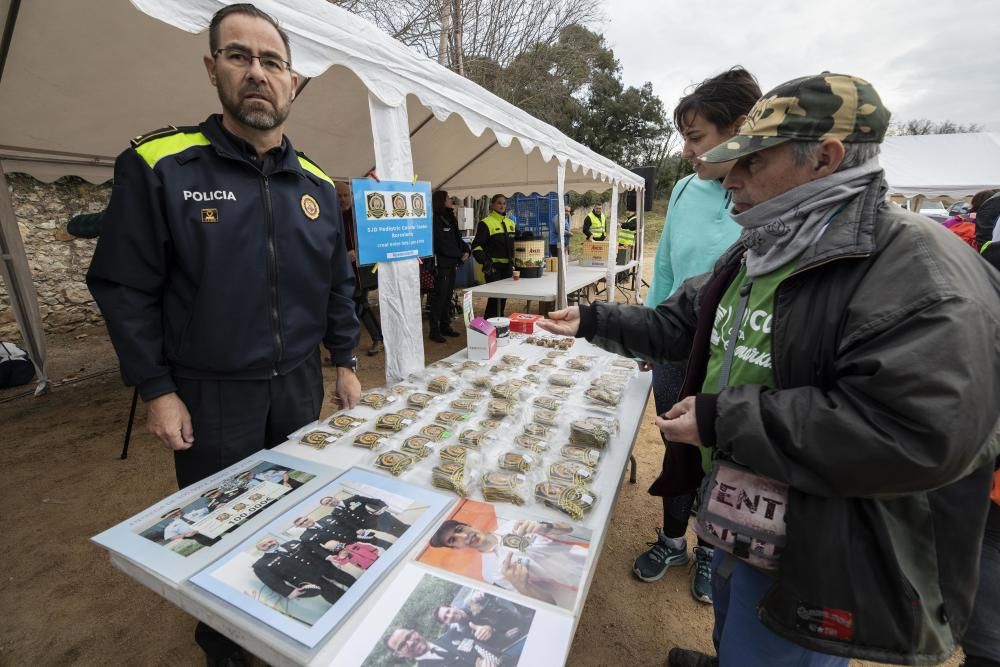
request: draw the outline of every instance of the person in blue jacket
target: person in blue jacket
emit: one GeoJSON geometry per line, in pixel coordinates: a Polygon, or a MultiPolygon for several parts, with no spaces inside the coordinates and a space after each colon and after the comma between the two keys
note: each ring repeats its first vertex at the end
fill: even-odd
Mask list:
{"type": "MultiPolygon", "coordinates": [[[[733,136],[761,94],[756,79],[742,67],[735,67],[703,82],[680,100],[674,112],[674,121],[684,137],[682,157],[690,163],[695,173],[677,182],[670,197],[666,221],[655,256],[653,277],[645,304],[653,309],[673,293],[689,277],[710,271],[718,258],[739,237],[740,228],[730,217],[731,199],[721,183],[732,164],[711,164],[700,161],[697,156],[733,136]]],[[[664,471],[650,489],[650,494],[662,497],[663,528],[657,531],[657,538],[634,562],[633,571],[640,580],[650,582],[659,580],[670,566],[687,564],[690,560],[685,536],[689,516],[695,500],[695,493],[673,494],[669,477],[671,445],[665,442],[664,471]]],[[[653,391],[657,414],[662,414],[675,403],[684,378],[686,362],[660,364],[653,367],[653,391]]],[[[711,570],[712,548],[702,541],[693,550],[695,560],[690,590],[695,599],[705,603],[712,603],[711,570]]]]}

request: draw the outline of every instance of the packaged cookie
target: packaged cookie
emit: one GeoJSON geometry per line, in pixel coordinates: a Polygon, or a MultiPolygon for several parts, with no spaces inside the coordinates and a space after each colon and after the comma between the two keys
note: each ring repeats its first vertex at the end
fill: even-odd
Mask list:
{"type": "Polygon", "coordinates": [[[397,411],[397,414],[404,418],[412,421],[417,419],[419,415],[418,411],[412,408],[404,408],[397,411]]]}
{"type": "Polygon", "coordinates": [[[488,410],[490,417],[503,419],[502,418],[516,413],[516,405],[512,400],[496,399],[488,401],[488,410]]]}
{"type": "Polygon", "coordinates": [[[560,450],[560,455],[566,460],[583,464],[591,468],[596,468],[599,462],[600,452],[591,448],[577,445],[565,445],[560,450]]]}
{"type": "Polygon", "coordinates": [[[434,441],[439,441],[448,437],[452,434],[443,426],[436,424],[431,424],[420,429],[419,434],[434,441]]]}
{"type": "Polygon", "coordinates": [[[496,398],[501,399],[516,399],[520,392],[520,388],[514,384],[510,383],[503,383],[492,386],[491,395],[496,398]]]}
{"type": "Polygon", "coordinates": [[[368,431],[357,435],[353,441],[353,445],[373,450],[378,449],[381,445],[383,440],[386,436],[384,434],[368,431]]]}
{"type": "Polygon", "coordinates": [[[421,410],[435,400],[435,396],[431,394],[420,392],[415,392],[410,395],[407,400],[407,404],[412,408],[419,410],[421,410]]]}
{"type": "Polygon", "coordinates": [[[531,373],[542,373],[547,371],[551,369],[542,364],[536,363],[528,366],[526,370],[531,373]]]}
{"type": "Polygon", "coordinates": [[[591,382],[591,385],[602,389],[606,389],[610,391],[620,393],[625,389],[626,381],[611,374],[603,374],[591,382]]]}
{"type": "Polygon", "coordinates": [[[608,389],[593,386],[584,391],[586,397],[596,402],[606,406],[615,407],[619,404],[621,394],[608,389]]]}
{"type": "Polygon", "coordinates": [[[477,449],[480,449],[482,443],[486,437],[486,433],[480,430],[470,429],[462,430],[459,436],[459,442],[464,445],[477,449]]]}
{"type": "Polygon", "coordinates": [[[389,393],[397,396],[401,396],[413,391],[417,390],[417,387],[401,383],[395,385],[389,389],[389,393]]]}
{"type": "Polygon", "coordinates": [[[329,418],[326,423],[332,428],[342,432],[346,432],[358,427],[365,423],[365,420],[348,414],[338,414],[329,418]]]}
{"type": "Polygon", "coordinates": [[[502,417],[498,419],[491,418],[482,420],[477,424],[478,428],[488,432],[492,432],[498,429],[502,426],[502,417]]]}
{"type": "Polygon", "coordinates": [[[571,394],[570,390],[566,388],[556,387],[551,387],[551,386],[546,389],[548,395],[558,399],[563,400],[570,398],[571,394]]]}
{"type": "Polygon", "coordinates": [[[596,502],[596,496],[589,490],[578,486],[551,482],[543,482],[536,485],[534,495],[540,501],[551,507],[558,509],[577,521],[581,521],[586,513],[590,511],[596,502]]]}
{"type": "Polygon", "coordinates": [[[412,420],[407,419],[401,415],[396,413],[386,413],[381,415],[376,419],[375,426],[376,430],[381,431],[398,432],[413,423],[412,420]]]}
{"type": "Polygon", "coordinates": [[[471,360],[467,360],[460,365],[459,368],[460,371],[469,371],[480,370],[486,365],[482,362],[471,360]]]}
{"type": "Polygon", "coordinates": [[[526,435],[538,438],[549,438],[551,433],[550,428],[532,421],[524,426],[523,433],[526,435]]]}
{"type": "Polygon", "coordinates": [[[576,377],[570,373],[560,372],[558,373],[553,373],[549,378],[549,383],[559,387],[572,387],[576,385],[576,377]]]}
{"type": "Polygon", "coordinates": [[[551,358],[547,357],[539,360],[538,364],[544,367],[553,368],[557,366],[557,362],[551,358]]]}
{"type": "Polygon", "coordinates": [[[506,354],[501,357],[501,362],[510,366],[520,366],[524,363],[524,359],[522,357],[512,354],[506,354]]]}
{"type": "Polygon", "coordinates": [[[564,484],[581,485],[588,485],[594,480],[594,471],[589,467],[581,463],[566,461],[559,461],[549,465],[547,470],[550,481],[564,484]]]}
{"type": "Polygon", "coordinates": [[[554,427],[558,426],[558,413],[552,410],[538,409],[533,413],[533,420],[534,422],[544,426],[554,427]]]}
{"type": "Polygon", "coordinates": [[[481,474],[480,486],[484,499],[490,502],[504,502],[522,506],[525,502],[524,486],[526,479],[524,475],[511,471],[492,471],[481,474]]]}
{"type": "Polygon", "coordinates": [[[445,370],[454,368],[457,363],[445,360],[440,360],[430,365],[429,368],[437,369],[441,369],[445,370]]]}
{"type": "Polygon", "coordinates": [[[529,454],[523,454],[515,452],[504,452],[498,458],[498,467],[504,470],[509,470],[522,473],[530,471],[536,465],[537,460],[529,454]]]}
{"type": "Polygon", "coordinates": [[[471,384],[476,387],[489,390],[496,382],[492,376],[488,375],[482,375],[474,377],[471,381],[471,384]]]}
{"type": "Polygon", "coordinates": [[[478,404],[476,401],[469,399],[462,398],[451,401],[448,406],[453,410],[464,413],[474,412],[478,408],[478,404]]]}
{"type": "Polygon", "coordinates": [[[417,457],[411,456],[399,451],[393,450],[379,454],[376,458],[374,464],[375,467],[390,473],[394,476],[398,476],[404,472],[418,460],[417,457]]]}
{"type": "Polygon", "coordinates": [[[432,468],[432,483],[435,487],[456,493],[458,495],[463,497],[468,495],[468,488],[466,480],[465,467],[462,463],[450,462],[446,462],[432,468]]]}
{"type": "Polygon", "coordinates": [[[322,450],[327,446],[334,443],[342,434],[319,430],[314,430],[304,434],[299,438],[300,443],[314,448],[318,450],[322,450]]]}
{"type": "Polygon", "coordinates": [[[543,408],[549,410],[557,410],[561,407],[561,403],[557,400],[549,396],[538,396],[533,400],[532,404],[537,407],[543,408]]]}
{"type": "Polygon", "coordinates": [[[467,451],[466,447],[455,445],[442,448],[438,454],[443,462],[464,463],[467,457],[467,451]]]}
{"type": "Polygon", "coordinates": [[[548,450],[549,446],[545,441],[537,437],[524,434],[514,437],[514,442],[519,446],[537,453],[542,453],[548,450]]]}
{"type": "Polygon", "coordinates": [[[448,392],[452,389],[451,380],[446,376],[440,375],[431,378],[427,384],[428,391],[439,394],[443,394],[448,392]]]}
{"type": "Polygon", "coordinates": [[[469,419],[470,415],[452,411],[443,411],[438,413],[435,417],[436,422],[445,426],[451,426],[469,419]]]}
{"type": "Polygon", "coordinates": [[[517,369],[514,366],[502,363],[498,363],[492,366],[490,370],[493,374],[508,373],[517,369]]]}
{"type": "Polygon", "coordinates": [[[475,401],[480,401],[485,398],[485,393],[481,391],[474,389],[464,389],[460,395],[461,399],[475,401]]]}
{"type": "Polygon", "coordinates": [[[529,384],[527,380],[516,378],[511,378],[507,383],[519,389],[523,388],[529,384]]]}
{"type": "Polygon", "coordinates": [[[618,430],[618,423],[616,419],[612,418],[588,417],[584,419],[575,420],[570,422],[570,440],[572,444],[602,449],[610,443],[611,438],[618,430]]]}
{"type": "Polygon", "coordinates": [[[546,353],[545,357],[549,359],[555,359],[560,357],[565,356],[565,352],[560,350],[553,350],[546,353]]]}
{"type": "Polygon", "coordinates": [[[386,404],[395,400],[395,398],[383,392],[377,391],[371,391],[361,395],[360,403],[371,408],[378,410],[382,409],[386,404]]]}
{"type": "Polygon", "coordinates": [[[586,360],[579,357],[572,357],[565,362],[564,367],[568,369],[583,371],[590,371],[593,367],[591,363],[586,360]]]}
{"type": "Polygon", "coordinates": [[[620,357],[613,360],[610,364],[612,367],[621,368],[629,370],[638,370],[638,364],[635,360],[623,358],[620,357]]]}
{"type": "Polygon", "coordinates": [[[408,455],[416,456],[421,459],[425,458],[433,451],[432,442],[429,438],[419,435],[407,437],[400,446],[400,451],[408,455]]]}

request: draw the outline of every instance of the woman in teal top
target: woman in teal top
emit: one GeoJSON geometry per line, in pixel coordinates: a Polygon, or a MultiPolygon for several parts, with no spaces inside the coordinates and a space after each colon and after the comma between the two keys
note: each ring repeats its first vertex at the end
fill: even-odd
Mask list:
{"type": "MultiPolygon", "coordinates": [[[[646,302],[648,307],[655,307],[669,296],[689,277],[710,271],[719,256],[739,238],[740,228],[729,216],[730,197],[721,184],[731,165],[702,163],[697,156],[733,137],[761,93],[755,78],[741,67],[735,67],[701,83],[695,90],[681,99],[674,112],[674,121],[685,139],[681,156],[690,163],[695,173],[679,181],[673,189],[668,207],[666,223],[656,253],[653,278],[646,302]]],[[[689,563],[685,536],[689,514],[694,502],[694,493],[674,495],[661,484],[654,484],[650,494],[663,497],[663,529],[657,531],[657,540],[649,544],[650,548],[636,559],[632,570],[642,581],[655,581],[661,578],[669,566],[689,563]]],[[[686,362],[653,366],[653,390],[657,414],[665,413],[675,402],[683,382],[686,362]]],[[[711,546],[701,543],[694,548],[695,564],[691,587],[692,595],[699,601],[711,603],[711,546]]],[[[669,455],[665,452],[665,467],[669,455]]]]}

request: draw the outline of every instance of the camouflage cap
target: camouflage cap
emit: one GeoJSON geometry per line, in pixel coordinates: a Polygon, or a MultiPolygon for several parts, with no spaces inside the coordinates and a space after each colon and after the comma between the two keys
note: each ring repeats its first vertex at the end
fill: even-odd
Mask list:
{"type": "Polygon", "coordinates": [[[852,76],[825,72],[819,75],[798,78],[780,85],[767,93],[756,103],[734,137],[700,156],[701,160],[711,163],[725,162],[790,141],[820,141],[830,138],[839,139],[845,143],[882,142],[888,128],[890,114],[872,85],[868,81],[852,76]]]}

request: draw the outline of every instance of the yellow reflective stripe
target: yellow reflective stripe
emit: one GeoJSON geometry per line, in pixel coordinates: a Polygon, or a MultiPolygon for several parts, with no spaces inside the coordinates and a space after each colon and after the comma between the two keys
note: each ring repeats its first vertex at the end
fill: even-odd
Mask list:
{"type": "Polygon", "coordinates": [[[323,172],[319,167],[303,157],[299,154],[298,158],[300,165],[307,171],[334,186],[332,179],[323,172]]]}
{"type": "Polygon", "coordinates": [[[490,258],[493,263],[509,263],[511,260],[507,258],[490,258]]]}
{"type": "Polygon", "coordinates": [[[992,240],[987,242],[979,249],[980,254],[982,254],[993,242],[992,240]]]}
{"type": "Polygon", "coordinates": [[[209,139],[201,132],[171,134],[164,137],[150,140],[139,145],[135,150],[146,162],[152,169],[160,159],[176,154],[193,146],[210,144],[209,139]]]}

